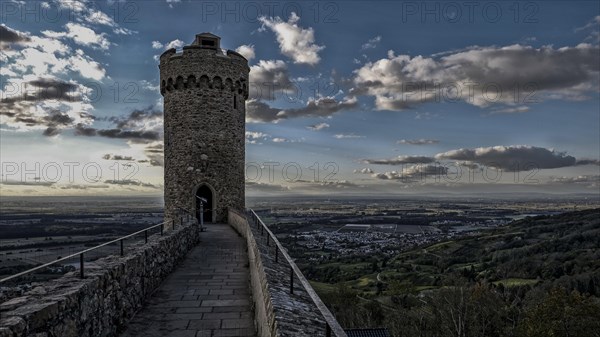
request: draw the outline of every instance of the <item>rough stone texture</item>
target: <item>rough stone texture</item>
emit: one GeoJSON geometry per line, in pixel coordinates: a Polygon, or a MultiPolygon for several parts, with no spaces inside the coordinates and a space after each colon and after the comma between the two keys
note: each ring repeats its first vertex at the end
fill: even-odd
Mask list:
{"type": "MultiPolygon", "coordinates": [[[[250,226],[245,215],[229,209],[229,224],[247,240],[248,251],[250,263],[251,286],[255,310],[255,318],[258,336],[267,337],[305,336],[310,337],[326,336],[326,320],[321,313],[317,305],[297,278],[294,283],[294,293],[290,294],[290,264],[279,254],[277,263],[275,259],[275,246],[273,240],[267,245],[266,232],[261,235],[261,230],[254,226],[250,226]]],[[[347,337],[343,331],[336,333],[333,330],[331,336],[347,337]]]]}
{"type": "Polygon", "coordinates": [[[248,96],[248,82],[249,68],[246,58],[235,52],[221,50],[218,45],[214,48],[199,45],[198,37],[192,45],[184,46],[182,53],[177,53],[175,49],[166,50],[160,57],[160,90],[164,97],[165,181],[165,220],[169,220],[178,214],[178,206],[196,212],[196,192],[200,186],[207,185],[213,191],[213,222],[227,222],[227,208],[244,209],[245,189],[244,169],[245,161],[245,101],[248,96]]]}
{"type": "Polygon", "coordinates": [[[119,330],[123,329],[127,322],[142,305],[144,301],[162,282],[185,256],[198,242],[198,226],[193,223],[168,232],[162,237],[154,238],[147,244],[140,243],[126,247],[127,253],[124,257],[114,256],[101,259],[91,263],[86,263],[86,279],[80,279],[78,272],[69,273],[61,278],[50,281],[19,298],[16,298],[1,304],[0,337],[71,337],[116,336],[119,330]]]}
{"type": "Polygon", "coordinates": [[[183,262],[165,281],[140,312],[130,321],[128,329],[121,337],[202,336],[255,336],[249,278],[248,258],[245,240],[235,233],[231,227],[225,224],[210,224],[200,237],[200,244],[191,251],[183,262]]]}

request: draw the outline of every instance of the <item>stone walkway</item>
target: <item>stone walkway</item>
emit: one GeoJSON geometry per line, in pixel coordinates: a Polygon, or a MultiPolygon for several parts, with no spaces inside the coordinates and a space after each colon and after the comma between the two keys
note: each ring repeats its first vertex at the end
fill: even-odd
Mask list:
{"type": "Polygon", "coordinates": [[[253,321],[252,303],[249,285],[249,277],[248,258],[245,241],[227,224],[208,224],[206,232],[201,233],[201,243],[190,252],[186,258],[165,281],[140,312],[132,319],[122,337],[142,336],[149,337],[252,336],[256,336],[253,321]]]}

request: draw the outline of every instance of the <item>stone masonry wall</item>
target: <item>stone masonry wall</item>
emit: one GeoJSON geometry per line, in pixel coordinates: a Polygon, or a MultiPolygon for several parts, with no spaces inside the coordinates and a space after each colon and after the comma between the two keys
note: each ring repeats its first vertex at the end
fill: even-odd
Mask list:
{"type": "MultiPolygon", "coordinates": [[[[261,234],[261,230],[254,226],[250,226],[245,215],[229,210],[229,224],[247,239],[247,243],[249,255],[251,276],[251,287],[254,301],[256,326],[260,337],[313,337],[326,336],[326,320],[316,304],[296,277],[294,285],[294,293],[290,294],[290,264],[279,254],[277,263],[275,259],[275,246],[272,240],[268,246],[266,240],[267,232],[261,234]]],[[[348,337],[340,328],[336,321],[337,329],[332,330],[331,336],[348,337]]]]}
{"type": "Polygon", "coordinates": [[[178,207],[196,211],[196,190],[202,185],[207,185],[213,191],[213,221],[226,223],[227,208],[244,209],[245,193],[244,185],[245,151],[245,101],[248,96],[248,83],[249,67],[246,59],[231,50],[224,54],[221,49],[210,49],[195,45],[190,45],[183,48],[183,52],[177,53],[175,49],[168,50],[160,56],[161,93],[164,98],[165,189],[165,219],[168,220],[177,215],[178,207]]]}
{"type": "Polygon", "coordinates": [[[230,209],[228,217],[229,223],[240,235],[247,239],[247,245],[250,268],[251,291],[253,298],[255,317],[254,319],[258,337],[270,337],[281,336],[277,332],[275,317],[272,304],[267,277],[262,264],[261,254],[247,223],[245,216],[230,209]]]}
{"type": "Polygon", "coordinates": [[[0,304],[0,337],[103,337],[116,336],[125,326],[127,322],[143,304],[144,300],[149,296],[174,269],[177,265],[199,241],[198,226],[193,223],[183,227],[178,226],[175,230],[166,232],[164,236],[157,238],[151,236],[148,244],[140,243],[125,247],[127,253],[124,257],[112,256],[92,262],[86,262],[85,271],[86,279],[80,279],[78,271],[66,275],[61,278],[40,284],[25,295],[0,304]]]}

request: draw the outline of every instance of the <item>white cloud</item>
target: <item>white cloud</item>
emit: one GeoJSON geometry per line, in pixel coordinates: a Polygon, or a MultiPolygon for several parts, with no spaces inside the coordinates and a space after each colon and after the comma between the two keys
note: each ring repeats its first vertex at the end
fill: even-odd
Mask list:
{"type": "Polygon", "coordinates": [[[379,43],[381,40],[381,36],[377,36],[369,40],[361,46],[361,50],[372,49],[376,48],[379,43]]]}
{"type": "MultiPolygon", "coordinates": [[[[22,41],[13,44],[13,48],[8,50],[3,50],[2,57],[3,67],[3,73],[11,75],[10,82],[27,81],[26,74],[33,74],[32,77],[64,76],[67,71],[71,71],[79,74],[84,77],[95,80],[101,80],[106,76],[106,72],[101,65],[79,49],[74,52],[68,45],[52,37],[57,36],[67,36],[67,32],[60,33],[49,31],[42,32],[43,36],[35,36],[28,33],[14,31],[20,36],[22,36],[22,41]]],[[[71,31],[74,32],[78,29],[71,26],[71,31]]]]}
{"type": "Polygon", "coordinates": [[[333,137],[337,139],[359,139],[366,138],[366,136],[359,135],[353,134],[335,134],[333,137]]]}
{"type": "Polygon", "coordinates": [[[182,1],[180,0],[166,0],[166,3],[170,6],[168,7],[173,8],[173,4],[175,3],[179,3],[182,1]]]}
{"type": "Polygon", "coordinates": [[[282,21],[279,17],[272,18],[260,17],[259,19],[263,25],[262,28],[267,27],[275,33],[282,54],[291,58],[296,63],[314,65],[320,62],[319,52],[326,47],[315,44],[314,29],[310,28],[305,29],[298,26],[299,17],[293,11],[287,22],[282,21]]]}
{"type": "Polygon", "coordinates": [[[592,20],[582,27],[575,28],[575,32],[577,32],[585,30],[590,30],[588,35],[585,40],[587,41],[588,40],[593,41],[596,43],[600,42],[600,15],[596,15],[592,20]]]}
{"type": "Polygon", "coordinates": [[[162,49],[164,46],[161,42],[157,41],[152,41],[152,48],[155,49],[162,49]]]}
{"type": "Polygon", "coordinates": [[[551,184],[564,185],[576,184],[587,185],[590,187],[598,188],[600,185],[600,175],[578,175],[580,176],[570,177],[566,176],[554,177],[555,176],[550,177],[547,183],[551,184]]]}
{"type": "Polygon", "coordinates": [[[522,113],[526,112],[530,110],[530,107],[526,106],[519,106],[515,107],[512,107],[504,108],[493,110],[492,109],[491,114],[509,114],[522,113]]]}
{"type": "Polygon", "coordinates": [[[314,124],[314,125],[307,126],[307,130],[308,129],[312,131],[319,131],[326,128],[328,128],[331,126],[328,124],[323,122],[323,123],[314,124]]]}
{"type": "Polygon", "coordinates": [[[122,35],[130,35],[138,32],[125,28],[121,27],[114,21],[112,17],[101,11],[96,9],[90,8],[87,15],[84,18],[85,21],[91,24],[104,25],[112,28],[114,33],[122,35]]]}
{"type": "Polygon", "coordinates": [[[376,108],[380,110],[402,110],[424,102],[451,102],[462,101],[481,107],[497,104],[513,106],[519,103],[526,104],[548,99],[563,99],[582,100],[587,98],[586,94],[598,91],[598,74],[600,70],[599,47],[588,44],[581,44],[574,47],[555,48],[548,46],[537,49],[529,46],[515,45],[503,47],[474,47],[465,51],[445,53],[443,57],[435,58],[431,57],[400,55],[396,56],[392,50],[388,54],[388,58],[368,63],[354,71],[354,87],[350,93],[357,95],[366,95],[375,97],[376,108]]]}
{"type": "Polygon", "coordinates": [[[76,43],[80,45],[87,46],[99,49],[106,50],[110,47],[110,43],[106,37],[106,33],[97,34],[91,29],[87,27],[77,23],[68,22],[65,26],[67,30],[66,32],[45,31],[41,32],[46,36],[52,38],[60,38],[64,37],[72,39],[76,43]]]}
{"type": "Polygon", "coordinates": [[[249,61],[255,58],[255,50],[254,45],[242,45],[234,50],[243,56],[249,61]]]}
{"type": "Polygon", "coordinates": [[[271,136],[267,134],[262,132],[249,131],[245,131],[245,142],[248,144],[261,144],[260,141],[264,141],[271,136]]]}
{"type": "Polygon", "coordinates": [[[75,54],[69,60],[70,64],[69,66],[72,70],[80,73],[84,77],[99,81],[103,79],[106,73],[99,63],[93,60],[88,56],[84,54],[82,50],[78,49],[75,54]]]}
{"type": "Polygon", "coordinates": [[[174,48],[176,49],[181,48],[183,47],[185,43],[182,41],[178,39],[171,41],[170,42],[166,44],[165,49],[169,49],[174,48]]]}
{"type": "Polygon", "coordinates": [[[370,168],[364,168],[360,169],[355,169],[353,172],[353,173],[358,174],[372,174],[375,172],[370,168]]]}

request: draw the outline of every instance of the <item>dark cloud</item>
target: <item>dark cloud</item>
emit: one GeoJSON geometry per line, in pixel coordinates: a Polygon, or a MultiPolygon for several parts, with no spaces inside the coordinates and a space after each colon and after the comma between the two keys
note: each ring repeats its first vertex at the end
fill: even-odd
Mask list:
{"type": "Polygon", "coordinates": [[[22,181],[6,180],[2,180],[1,182],[0,180],[0,185],[21,186],[40,186],[49,187],[55,184],[55,182],[35,181],[22,181]]]}
{"type": "Polygon", "coordinates": [[[54,112],[49,115],[50,116],[45,116],[44,119],[51,125],[69,125],[75,120],[69,116],[69,115],[61,113],[60,111],[54,111],[54,112]]]}
{"type": "Polygon", "coordinates": [[[77,124],[79,125],[76,125],[74,132],[75,135],[80,136],[88,136],[86,137],[96,136],[97,133],[95,128],[89,127],[87,127],[81,124],[77,124]]]}
{"type": "Polygon", "coordinates": [[[411,140],[404,139],[397,141],[398,144],[417,145],[425,145],[438,144],[440,141],[436,139],[419,139],[411,140]]]}
{"type": "Polygon", "coordinates": [[[373,177],[384,180],[401,180],[406,182],[413,181],[418,181],[426,178],[430,176],[443,176],[447,174],[449,170],[447,167],[440,165],[414,165],[404,168],[399,171],[392,171],[383,173],[379,173],[373,174],[373,177]]]}
{"type": "Polygon", "coordinates": [[[103,120],[112,122],[116,127],[108,129],[99,129],[88,127],[81,125],[77,125],[75,129],[75,135],[92,137],[97,136],[116,139],[124,139],[134,143],[151,143],[162,139],[162,125],[163,121],[162,112],[149,107],[145,109],[138,109],[134,110],[126,116],[122,117],[114,117],[104,118],[103,120]]]}
{"type": "Polygon", "coordinates": [[[277,115],[283,109],[273,108],[267,104],[261,101],[251,99],[246,102],[246,117],[249,121],[264,122],[269,122],[278,121],[277,115]]]}
{"type": "Polygon", "coordinates": [[[600,161],[595,159],[578,159],[575,164],[576,166],[591,165],[600,165],[600,161]]]}
{"type": "MultiPolygon", "coordinates": [[[[62,130],[73,126],[75,122],[76,111],[72,111],[73,108],[68,105],[68,102],[82,102],[82,97],[77,92],[78,84],[47,78],[40,78],[25,83],[23,93],[17,96],[10,96],[0,100],[0,114],[9,117],[5,124],[15,127],[45,127],[42,135],[49,136],[59,135],[62,130]],[[44,115],[36,114],[31,113],[32,108],[40,108],[39,103],[44,103],[50,101],[66,102],[61,104],[59,108],[48,108],[42,105],[40,109],[44,109],[44,115]]],[[[79,112],[80,121],[89,121],[94,120],[92,116],[84,112],[79,112]]]]}
{"type": "Polygon", "coordinates": [[[136,186],[150,188],[157,189],[161,188],[161,186],[152,184],[150,183],[144,183],[140,181],[136,180],[105,180],[104,183],[107,184],[113,185],[130,186],[136,186]]]}
{"type": "Polygon", "coordinates": [[[164,166],[164,144],[161,142],[156,142],[154,143],[148,144],[144,150],[145,153],[151,166],[157,166],[161,167],[164,166]]]}
{"type": "Polygon", "coordinates": [[[430,157],[426,156],[397,156],[399,157],[388,159],[366,159],[362,160],[363,163],[381,165],[393,165],[414,164],[426,164],[435,162],[435,158],[430,157]]]}
{"type": "Polygon", "coordinates": [[[114,123],[117,128],[124,129],[128,129],[135,128],[139,127],[140,123],[144,123],[148,121],[154,120],[158,120],[162,123],[163,111],[155,110],[152,106],[145,109],[138,109],[134,110],[128,115],[124,117],[111,117],[107,119],[114,123]]]}
{"type": "MultiPolygon", "coordinates": [[[[31,41],[29,37],[2,24],[0,26],[0,44],[5,43],[11,43],[26,42],[31,41]]],[[[2,49],[1,46],[0,49],[2,49]]]]}
{"type": "Polygon", "coordinates": [[[290,79],[287,67],[284,61],[278,60],[260,60],[258,64],[251,66],[249,77],[251,81],[249,89],[249,96],[251,99],[264,100],[274,100],[277,94],[285,93],[286,94],[292,94],[296,93],[296,88],[290,79]]]}
{"type": "Polygon", "coordinates": [[[539,147],[520,145],[522,146],[502,146],[486,147],[471,149],[458,149],[438,154],[434,157],[439,160],[451,160],[466,161],[486,166],[493,167],[507,171],[524,171],[534,169],[549,169],[572,166],[576,164],[576,159],[563,153],[539,147]]]}
{"type": "Polygon", "coordinates": [[[96,134],[103,137],[133,140],[148,141],[155,141],[160,139],[159,133],[155,131],[133,131],[118,129],[97,129],[96,134]]]}
{"type": "Polygon", "coordinates": [[[349,98],[339,101],[331,97],[321,97],[323,98],[309,100],[305,107],[299,108],[281,109],[273,108],[261,101],[255,100],[249,100],[246,104],[246,114],[249,121],[264,122],[276,122],[285,119],[303,117],[327,117],[332,115],[337,112],[354,108],[358,105],[358,101],[354,98],[349,98]]]}
{"type": "Polygon", "coordinates": [[[135,161],[135,159],[133,157],[129,156],[118,155],[112,154],[105,154],[102,158],[106,160],[123,161],[135,161]]]}
{"type": "Polygon", "coordinates": [[[66,185],[56,186],[58,188],[65,190],[78,190],[99,189],[105,189],[111,187],[108,185],[97,185],[99,184],[94,185],[90,184],[86,185],[76,184],[70,184],[66,185]]]}
{"type": "Polygon", "coordinates": [[[54,127],[48,127],[43,133],[44,136],[49,136],[47,137],[55,136],[59,134],[60,134],[60,130],[54,127]]]}
{"type": "Polygon", "coordinates": [[[36,102],[50,100],[54,100],[72,102],[78,102],[82,100],[81,96],[77,91],[79,87],[75,84],[54,79],[41,78],[27,82],[21,95],[14,96],[10,96],[0,100],[0,108],[10,108],[14,107],[14,103],[21,102],[36,102]]]}

